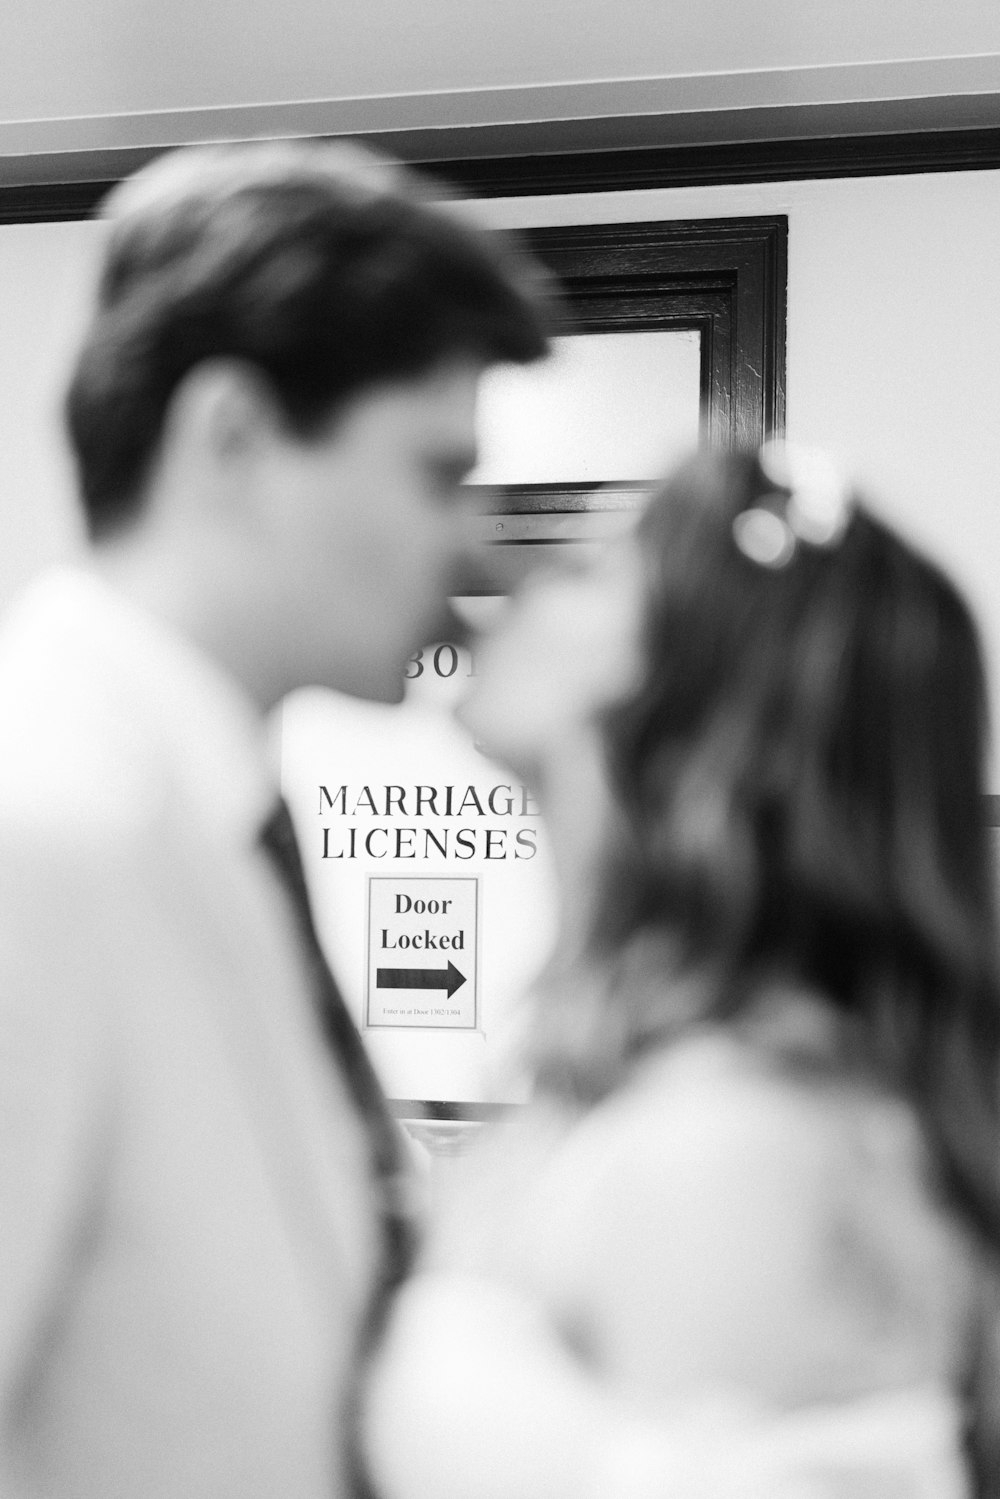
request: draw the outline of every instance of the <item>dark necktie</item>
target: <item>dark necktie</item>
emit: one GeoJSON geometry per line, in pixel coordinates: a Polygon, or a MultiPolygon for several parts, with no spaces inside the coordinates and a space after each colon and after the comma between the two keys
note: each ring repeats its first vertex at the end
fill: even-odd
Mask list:
{"type": "Polygon", "coordinates": [[[281,798],[261,830],[260,840],[291,900],[324,1034],[367,1135],[381,1231],[381,1262],[376,1279],[372,1307],[362,1340],[369,1343],[376,1334],[390,1294],[407,1273],[414,1251],[413,1220],[408,1208],[410,1174],[401,1129],[390,1114],[378,1079],[321,949],[313,919],[300,851],[288,806],[281,798]]]}

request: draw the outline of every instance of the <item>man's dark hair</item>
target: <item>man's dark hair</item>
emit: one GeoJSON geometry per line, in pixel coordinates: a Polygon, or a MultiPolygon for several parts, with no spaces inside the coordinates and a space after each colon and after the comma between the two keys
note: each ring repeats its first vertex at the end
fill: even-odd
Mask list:
{"type": "Polygon", "coordinates": [[[417,376],[454,357],[526,363],[545,352],[543,277],[504,238],[473,226],[453,205],[431,200],[415,174],[358,147],[312,142],[201,148],[170,153],[115,190],[106,204],[111,230],[96,305],[67,395],[67,416],[90,533],[99,537],[132,518],[141,507],[144,480],[158,445],[168,404],[179,382],[197,363],[214,358],[244,359],[266,377],[291,429],[306,438],[322,429],[345,400],[378,383],[417,376]]]}

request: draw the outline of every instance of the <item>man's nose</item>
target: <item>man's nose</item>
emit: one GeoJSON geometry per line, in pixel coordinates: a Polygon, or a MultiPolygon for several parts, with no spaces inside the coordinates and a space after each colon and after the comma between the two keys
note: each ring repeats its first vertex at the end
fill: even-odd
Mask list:
{"type": "Polygon", "coordinates": [[[449,588],[451,594],[460,596],[497,594],[506,591],[500,584],[497,561],[492,548],[475,533],[457,552],[452,571],[452,582],[449,588]]]}
{"type": "Polygon", "coordinates": [[[453,539],[453,582],[451,593],[458,595],[493,595],[508,593],[507,569],[503,567],[505,547],[493,543],[491,492],[478,486],[468,486],[467,491],[468,503],[461,506],[453,539]]]}

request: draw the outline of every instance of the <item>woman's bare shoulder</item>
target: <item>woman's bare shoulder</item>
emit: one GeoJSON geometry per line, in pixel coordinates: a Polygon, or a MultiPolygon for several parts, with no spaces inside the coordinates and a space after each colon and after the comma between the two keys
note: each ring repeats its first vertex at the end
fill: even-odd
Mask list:
{"type": "Polygon", "coordinates": [[[575,1320],[602,1360],[642,1389],[668,1396],[698,1383],[748,1382],[772,1399],[813,1378],[818,1396],[863,1388],[885,1359],[920,1359],[922,1350],[896,1346],[907,1327],[937,1316],[944,1344],[952,1335],[954,1236],[926,1188],[923,1144],[916,1120],[904,1104],[847,1076],[796,1071],[728,1031],[704,1031],[645,1061],[621,1090],[585,1116],[551,1155],[532,1198],[530,1231],[540,1283],[569,1326],[575,1320]]]}

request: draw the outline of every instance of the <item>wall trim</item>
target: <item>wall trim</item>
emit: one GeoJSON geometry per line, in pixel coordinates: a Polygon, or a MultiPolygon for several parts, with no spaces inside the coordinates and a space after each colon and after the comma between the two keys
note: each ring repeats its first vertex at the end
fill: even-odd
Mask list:
{"type": "Polygon", "coordinates": [[[107,180],[97,181],[71,182],[18,185],[0,185],[0,223],[60,222],[85,219],[91,216],[105,194],[116,183],[107,180]]]}
{"type": "Polygon", "coordinates": [[[871,176],[1000,169],[1000,128],[990,128],[742,142],[705,145],[647,147],[635,149],[471,158],[429,162],[425,165],[475,197],[525,196],[871,176]]]}
{"type": "MultiPolygon", "coordinates": [[[[622,149],[437,157],[426,149],[407,151],[405,140],[393,141],[395,152],[474,197],[528,196],[870,176],[1000,169],[1000,128],[976,128],[674,146],[650,146],[622,149]]],[[[112,169],[105,159],[103,171],[85,179],[64,180],[0,185],[0,223],[57,221],[87,218],[113,184],[156,154],[145,150],[134,155],[117,152],[112,169]]]]}

